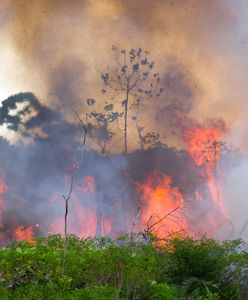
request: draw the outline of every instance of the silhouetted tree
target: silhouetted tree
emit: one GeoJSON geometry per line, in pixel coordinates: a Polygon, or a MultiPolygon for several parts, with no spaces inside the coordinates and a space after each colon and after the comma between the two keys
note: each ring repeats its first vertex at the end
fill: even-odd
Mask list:
{"type": "Polygon", "coordinates": [[[138,118],[137,116],[133,116],[132,118],[135,122],[137,131],[138,133],[138,137],[139,141],[138,142],[140,146],[140,150],[144,150],[146,146],[146,148],[148,148],[156,146],[160,144],[161,146],[162,144],[160,140],[160,136],[159,133],[153,132],[143,132],[145,131],[145,127],[140,125],[139,122],[138,118]]]}
{"type": "MultiPolygon", "coordinates": [[[[112,140],[114,133],[120,129],[120,123],[124,125],[121,129],[124,133],[124,152],[128,153],[128,124],[129,118],[136,122],[136,128],[138,133],[140,146],[142,150],[144,145],[149,143],[147,134],[143,134],[143,127],[138,125],[138,120],[134,118],[140,114],[135,111],[141,103],[143,99],[153,99],[161,95],[163,91],[160,87],[160,78],[159,73],[153,73],[154,63],[148,59],[149,52],[141,49],[131,49],[128,53],[125,49],[120,50],[117,46],[112,46],[113,61],[106,67],[106,71],[101,73],[102,87],[101,92],[103,96],[107,101],[98,101],[92,98],[87,98],[87,104],[90,109],[88,113],[88,126],[89,134],[100,147],[101,154],[106,154],[106,144],[112,140]]],[[[103,218],[101,207],[103,200],[103,195],[97,195],[97,235],[101,234],[101,226],[103,218]]],[[[97,185],[101,186],[101,179],[97,179],[97,185]]]]}
{"type": "Polygon", "coordinates": [[[102,103],[97,102],[95,99],[89,98],[87,100],[87,104],[90,108],[90,110],[87,114],[88,126],[90,136],[100,148],[101,154],[106,154],[106,145],[112,140],[114,133],[116,129],[112,129],[116,124],[118,129],[118,120],[122,117],[124,113],[117,108],[115,108],[113,103],[106,102],[102,103]]]}
{"type": "MultiPolygon", "coordinates": [[[[101,77],[103,84],[102,94],[107,95],[111,99],[112,103],[106,103],[104,110],[105,112],[97,115],[93,113],[94,117],[106,120],[108,122],[116,121],[123,116],[124,120],[124,152],[128,153],[128,141],[127,139],[128,131],[129,109],[139,106],[143,98],[152,98],[160,96],[163,91],[163,88],[159,88],[160,82],[160,78],[159,73],[153,73],[154,62],[148,59],[149,53],[148,51],[143,51],[141,48],[137,49],[131,49],[128,53],[125,49],[120,50],[117,46],[112,46],[113,59],[113,63],[107,66],[106,71],[101,73],[101,77]],[[113,112],[114,104],[121,97],[121,108],[115,112],[113,112]]],[[[92,106],[97,102],[93,99],[88,99],[87,101],[88,105],[92,106]]]]}

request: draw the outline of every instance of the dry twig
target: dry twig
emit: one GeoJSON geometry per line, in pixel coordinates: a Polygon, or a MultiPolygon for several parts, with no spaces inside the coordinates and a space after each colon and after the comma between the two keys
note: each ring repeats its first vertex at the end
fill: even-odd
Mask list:
{"type": "MultiPolygon", "coordinates": [[[[68,234],[67,230],[68,224],[68,217],[69,201],[71,198],[73,190],[74,182],[75,177],[79,170],[82,162],[85,150],[86,141],[87,135],[87,127],[81,119],[77,112],[74,109],[73,111],[76,116],[83,131],[83,141],[81,145],[80,154],[79,159],[74,163],[74,167],[72,173],[70,177],[69,190],[67,196],[63,195],[63,196],[65,203],[64,225],[64,232],[65,244],[63,254],[64,261],[65,259],[66,254],[68,245],[68,234]]],[[[64,263],[63,261],[63,270],[64,268],[64,263]]]]}

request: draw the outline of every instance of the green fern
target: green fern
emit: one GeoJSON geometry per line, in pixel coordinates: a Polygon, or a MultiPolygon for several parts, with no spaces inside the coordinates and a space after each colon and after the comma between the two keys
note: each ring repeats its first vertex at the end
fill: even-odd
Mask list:
{"type": "Polygon", "coordinates": [[[195,277],[190,277],[185,280],[182,284],[182,290],[184,295],[190,299],[196,299],[196,297],[204,296],[205,298],[202,299],[212,299],[216,300],[216,295],[215,297],[213,293],[218,294],[218,285],[210,281],[206,281],[202,279],[199,279],[195,277]]]}

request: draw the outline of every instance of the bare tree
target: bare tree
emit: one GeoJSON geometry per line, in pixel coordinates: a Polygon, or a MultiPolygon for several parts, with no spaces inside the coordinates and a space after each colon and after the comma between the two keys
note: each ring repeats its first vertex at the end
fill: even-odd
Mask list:
{"type": "Polygon", "coordinates": [[[130,239],[132,243],[133,241],[134,235],[134,231],[136,226],[139,221],[142,207],[143,205],[143,200],[140,200],[138,208],[137,213],[134,220],[132,224],[132,226],[130,234],[130,239]]]}
{"type": "MultiPolygon", "coordinates": [[[[143,51],[141,48],[137,49],[131,49],[128,53],[125,49],[120,50],[117,46],[112,46],[113,58],[113,65],[108,65],[106,71],[106,72],[101,73],[101,77],[104,87],[101,92],[105,95],[111,95],[111,99],[121,98],[121,108],[123,109],[124,127],[124,152],[128,153],[128,132],[129,110],[139,106],[143,98],[152,98],[160,96],[163,91],[163,88],[159,88],[160,80],[159,73],[152,72],[154,66],[154,62],[148,59],[149,53],[148,51],[143,51]]],[[[113,104],[108,104],[108,108],[113,108],[113,104]]]]}
{"type": "Polygon", "coordinates": [[[219,178],[219,174],[218,161],[220,157],[221,154],[225,151],[229,151],[229,148],[226,142],[219,140],[215,140],[211,142],[206,141],[205,145],[203,142],[202,146],[203,160],[205,165],[208,166],[211,171],[208,175],[209,176],[213,179],[216,191],[216,198],[219,210],[221,207],[221,200],[220,193],[219,178]]]}
{"type": "Polygon", "coordinates": [[[139,125],[139,121],[137,116],[133,116],[132,118],[135,122],[136,127],[138,135],[139,140],[140,150],[144,150],[144,141],[143,132],[145,128],[145,127],[139,125]]]}
{"type": "MultiPolygon", "coordinates": [[[[64,231],[65,243],[63,255],[65,260],[68,244],[68,234],[67,230],[68,226],[68,220],[69,202],[71,198],[73,190],[75,177],[79,170],[82,162],[85,150],[86,141],[87,135],[87,127],[81,119],[76,111],[74,111],[75,114],[79,122],[81,128],[83,132],[83,140],[81,145],[80,154],[78,159],[73,165],[73,169],[70,177],[69,186],[69,190],[67,195],[63,195],[63,196],[65,203],[64,225],[64,231]]],[[[63,264],[63,268],[64,270],[64,266],[63,264]]]]}

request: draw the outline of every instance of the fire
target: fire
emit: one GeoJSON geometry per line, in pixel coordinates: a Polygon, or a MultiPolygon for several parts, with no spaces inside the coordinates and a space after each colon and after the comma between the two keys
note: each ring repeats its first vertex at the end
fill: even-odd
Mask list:
{"type": "MultiPolygon", "coordinates": [[[[75,234],[81,237],[95,236],[96,232],[97,220],[96,214],[95,199],[95,178],[91,176],[87,176],[82,178],[79,183],[75,183],[73,187],[73,192],[70,200],[69,201],[68,229],[69,233],[75,234]]],[[[54,219],[50,226],[48,234],[64,233],[64,217],[63,216],[54,219]]],[[[58,195],[54,194],[50,199],[51,202],[58,200],[58,195]]]]}
{"type": "Polygon", "coordinates": [[[214,128],[202,128],[197,128],[189,129],[184,132],[184,140],[187,146],[188,151],[190,155],[194,161],[197,166],[205,166],[208,168],[214,168],[219,160],[221,155],[220,138],[223,134],[223,130],[214,128]]]}
{"type": "Polygon", "coordinates": [[[22,241],[28,241],[32,243],[34,243],[34,237],[33,233],[32,226],[30,226],[26,228],[23,227],[23,226],[19,226],[15,229],[14,233],[17,240],[22,241]]]}
{"type": "Polygon", "coordinates": [[[102,226],[102,232],[104,236],[107,236],[111,234],[112,225],[112,221],[113,221],[110,217],[106,217],[103,219],[102,226]]]}
{"type": "Polygon", "coordinates": [[[95,236],[96,232],[96,226],[97,222],[96,215],[96,209],[94,205],[93,206],[92,204],[90,208],[85,207],[81,202],[79,197],[77,198],[76,198],[74,202],[74,206],[72,209],[72,214],[73,220],[71,220],[70,225],[72,232],[76,234],[80,237],[84,237],[95,236]]]}
{"type": "Polygon", "coordinates": [[[147,229],[151,228],[153,233],[160,237],[165,237],[171,233],[186,230],[187,226],[187,222],[183,214],[180,214],[179,211],[184,205],[184,199],[181,192],[178,188],[173,186],[171,177],[159,173],[153,172],[145,181],[144,183],[138,185],[138,188],[141,193],[142,200],[143,202],[141,214],[141,226],[147,229]]]}
{"type": "Polygon", "coordinates": [[[4,228],[3,227],[3,217],[4,201],[4,195],[7,190],[7,185],[3,182],[5,181],[0,180],[0,229],[4,228]]]}
{"type": "MultiPolygon", "coordinates": [[[[78,236],[82,238],[91,236],[91,237],[95,236],[96,230],[96,213],[95,209],[90,209],[84,208],[82,204],[80,203],[79,199],[75,199],[74,203],[69,208],[68,228],[69,234],[75,234],[78,236]]],[[[51,223],[50,228],[48,234],[57,234],[59,233],[63,234],[64,232],[64,217],[59,217],[61,218],[57,218],[51,223]]]]}
{"type": "Polygon", "coordinates": [[[80,185],[75,186],[78,191],[83,192],[94,193],[95,191],[95,181],[94,177],[90,176],[87,176],[83,178],[83,184],[82,186],[80,185]]]}
{"type": "MultiPolygon", "coordinates": [[[[184,140],[187,147],[188,152],[191,157],[196,165],[203,168],[211,196],[211,199],[216,208],[218,209],[222,217],[226,217],[227,215],[226,209],[224,203],[221,186],[221,173],[219,169],[219,163],[221,156],[222,152],[225,147],[225,143],[220,140],[224,133],[224,128],[208,128],[198,127],[190,129],[184,131],[184,140]]],[[[197,199],[201,199],[199,192],[197,195],[197,199]]]]}

